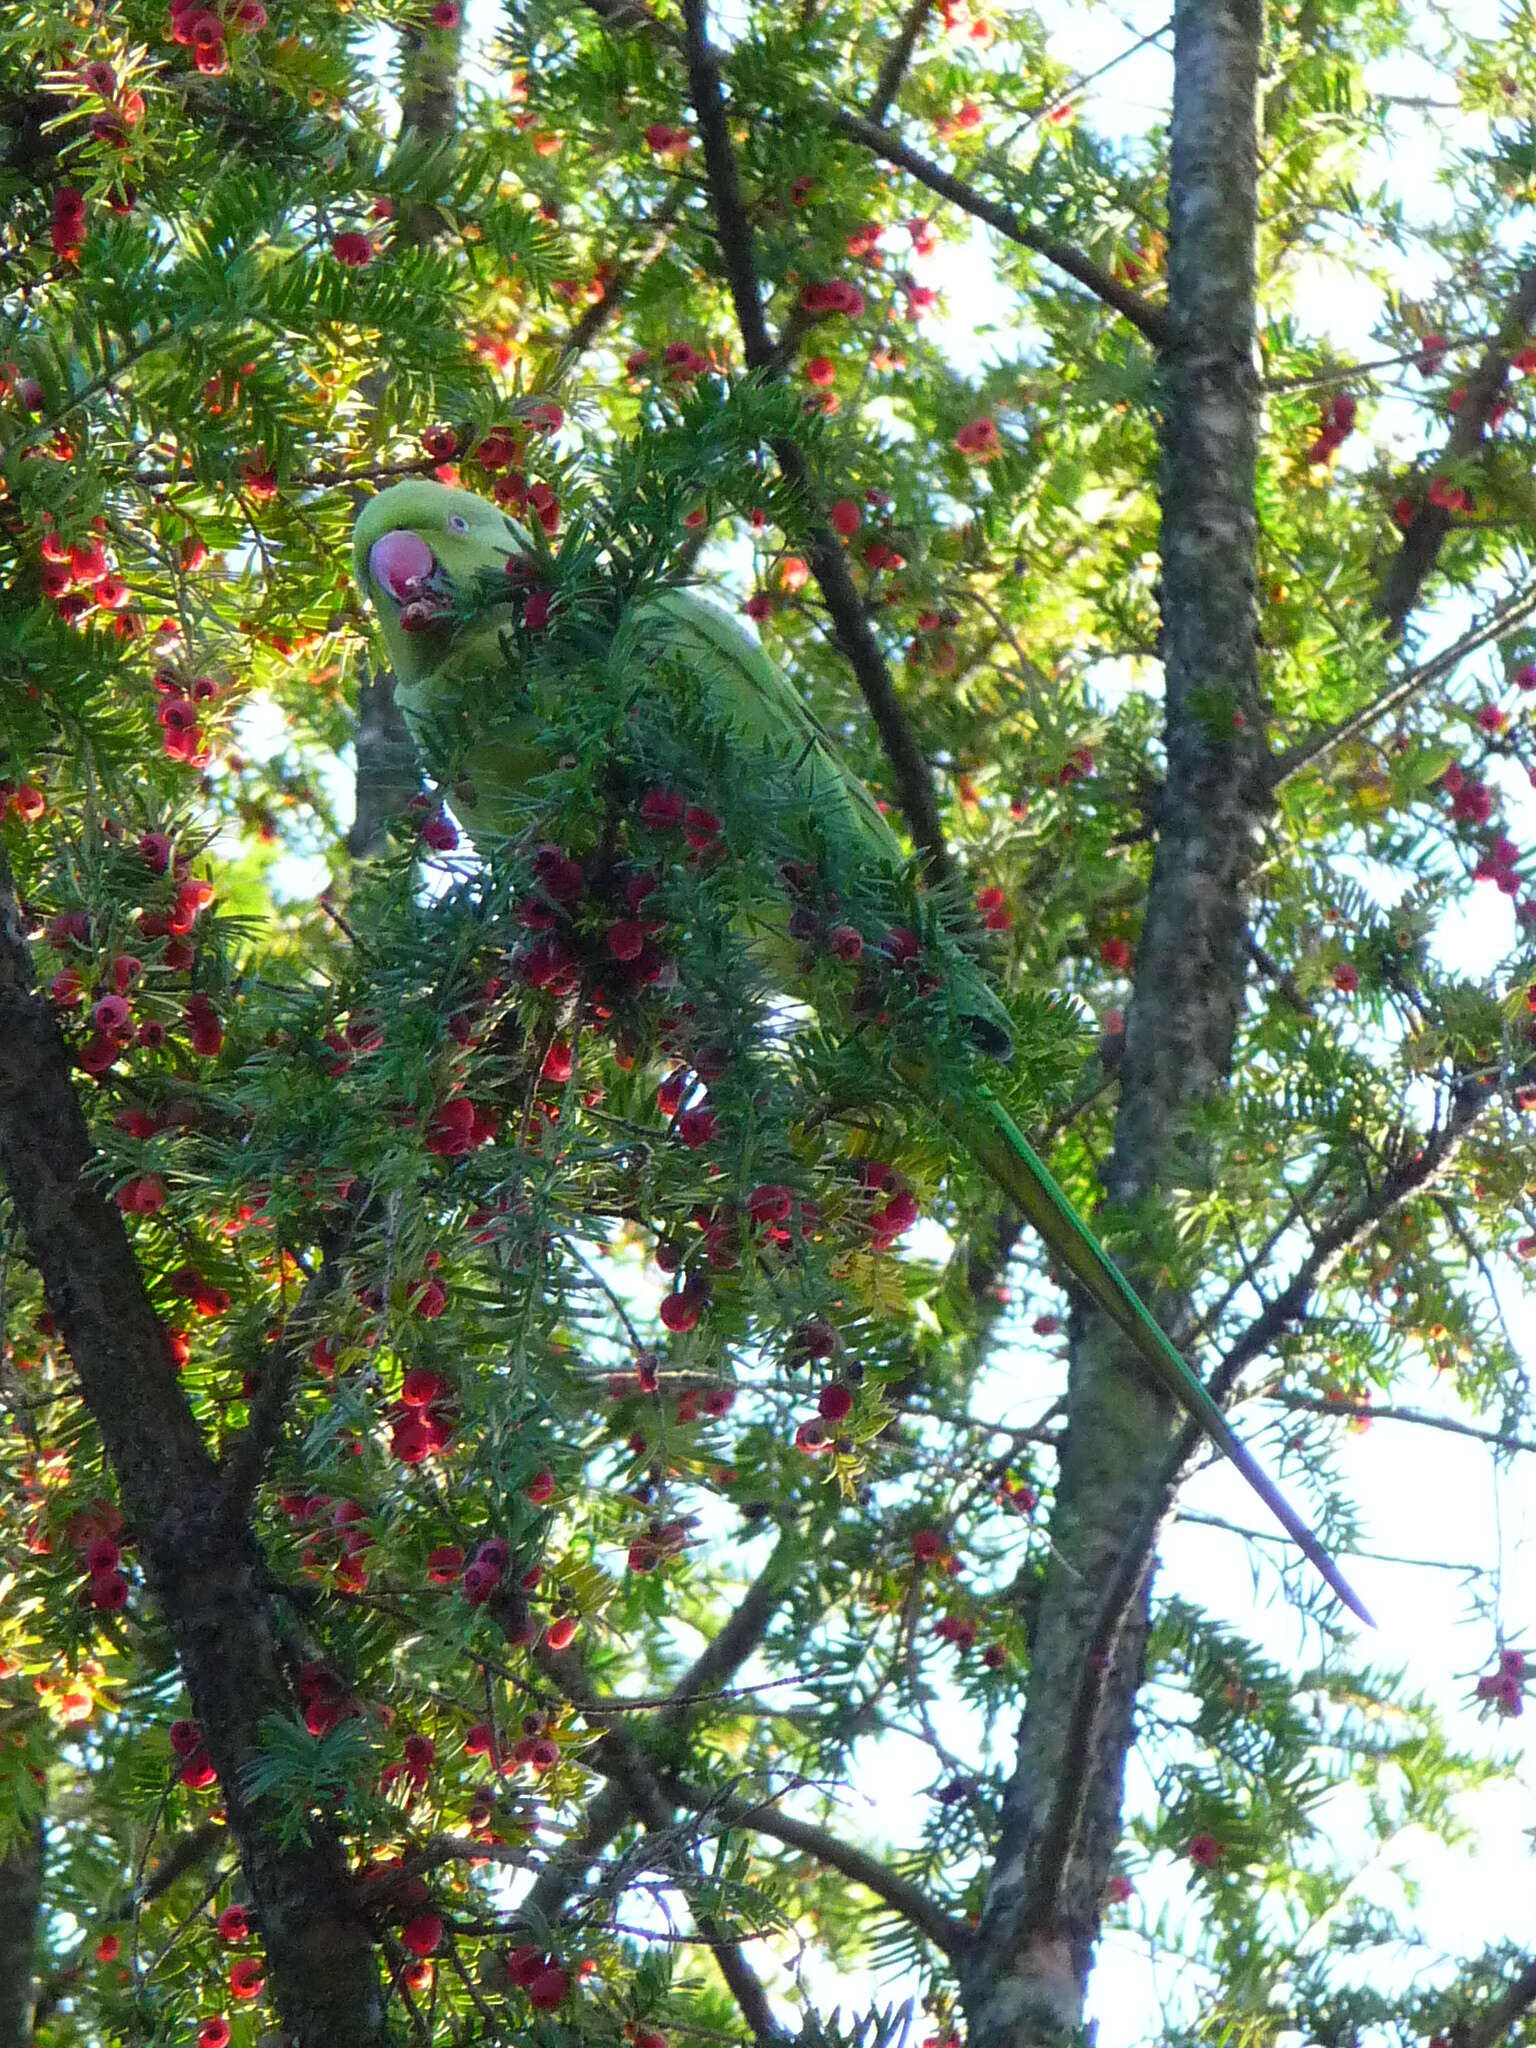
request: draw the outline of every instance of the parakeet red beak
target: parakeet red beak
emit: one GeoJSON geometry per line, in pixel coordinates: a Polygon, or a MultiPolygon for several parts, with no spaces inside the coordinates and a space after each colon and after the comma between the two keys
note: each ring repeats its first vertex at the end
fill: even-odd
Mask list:
{"type": "Polygon", "coordinates": [[[402,603],[422,588],[437,566],[430,547],[416,533],[401,529],[387,534],[373,544],[368,557],[369,574],[376,587],[402,603]]]}

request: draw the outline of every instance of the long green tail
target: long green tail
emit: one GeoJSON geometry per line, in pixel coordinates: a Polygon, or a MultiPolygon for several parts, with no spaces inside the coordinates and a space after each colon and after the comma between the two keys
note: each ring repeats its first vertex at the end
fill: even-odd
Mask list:
{"type": "Polygon", "coordinates": [[[1129,1339],[1158,1382],[1199,1425],[1239,1471],[1340,1599],[1369,1627],[1375,1623],[1340,1571],[1229,1425],[1225,1415],[1115,1265],[1017,1126],[983,1083],[974,1083],[964,1099],[933,1102],[949,1128],[1016,1206],[1054,1255],[1129,1339]]]}

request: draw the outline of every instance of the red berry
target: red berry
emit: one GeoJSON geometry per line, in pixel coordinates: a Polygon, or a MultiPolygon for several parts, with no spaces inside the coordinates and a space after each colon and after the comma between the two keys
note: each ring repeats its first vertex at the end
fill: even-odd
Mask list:
{"type": "Polygon", "coordinates": [[[373,259],[374,251],[368,236],[358,231],[340,231],[332,235],[331,246],[332,252],[344,266],[354,268],[366,267],[373,259]]]}
{"type": "Polygon", "coordinates": [[[257,1958],[243,1958],[232,1964],[229,1980],[231,1996],[241,2000],[252,2000],[260,1996],[265,1986],[264,1964],[257,1958]]]}
{"type": "Polygon", "coordinates": [[[559,1966],[540,1967],[527,1986],[529,1999],[535,2010],[547,2011],[555,2009],[564,2001],[569,1989],[570,1980],[568,1972],[559,1966]]]}
{"type": "Polygon", "coordinates": [[[403,1946],[415,1957],[424,1957],[433,1953],[442,1941],[443,1925],[440,1916],[433,1912],[418,1914],[401,1927],[400,1938],[403,1946]]]}

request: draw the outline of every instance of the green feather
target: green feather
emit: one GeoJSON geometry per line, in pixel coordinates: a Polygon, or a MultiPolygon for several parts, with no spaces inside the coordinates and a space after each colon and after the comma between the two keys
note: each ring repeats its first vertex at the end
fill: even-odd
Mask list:
{"type": "MultiPolygon", "coordinates": [[[[539,746],[540,718],[518,710],[500,645],[502,609],[410,633],[401,628],[400,603],[370,575],[370,550],[384,535],[406,530],[427,541],[446,592],[463,595],[528,547],[527,537],[488,500],[422,480],[399,485],[370,502],[359,519],[354,538],[354,573],[377,609],[396,679],[396,696],[419,748],[431,759],[434,733],[447,719],[485,734],[467,759],[471,790],[455,788],[454,804],[470,834],[511,830],[512,799],[551,765],[539,746]]],[[[873,797],[841,759],[835,744],[756,641],[718,607],[682,591],[656,593],[635,606],[624,622],[637,659],[651,652],[693,673],[705,715],[754,761],[767,754],[793,790],[795,804],[854,862],[898,874],[903,852],[873,797]]],[[[1181,1356],[985,1083],[973,1077],[958,1097],[940,1088],[930,1066],[898,1046],[892,1050],[892,1070],[931,1110],[1028,1221],[1064,1269],[1131,1342],[1152,1377],[1227,1456],[1335,1592],[1363,1621],[1371,1619],[1330,1558],[1249,1453],[1200,1379],[1181,1356]]],[[[975,1049],[1005,1059],[1013,1048],[1008,1014],[985,978],[957,945],[941,951],[952,1011],[975,1049]]]]}
{"type": "Polygon", "coordinates": [[[1338,1596],[1367,1626],[1375,1623],[1334,1563],[1242,1442],[1201,1380],[1176,1348],[1054,1179],[1048,1168],[984,1083],[974,1082],[963,1097],[951,1102],[926,1089],[924,1097],[967,1151],[1007,1195],[1066,1270],[1133,1345],[1154,1379],[1228,1458],[1338,1596]]]}

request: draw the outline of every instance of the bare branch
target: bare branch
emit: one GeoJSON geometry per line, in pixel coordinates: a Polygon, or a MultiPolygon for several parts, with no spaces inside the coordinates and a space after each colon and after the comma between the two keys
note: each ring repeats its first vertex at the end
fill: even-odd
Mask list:
{"type": "Polygon", "coordinates": [[[863,1886],[926,1935],[946,1956],[955,1957],[974,1939],[968,1924],[950,1915],[917,1886],[891,1870],[877,1858],[831,1834],[828,1830],[785,1814],[772,1804],[699,1789],[664,1773],[658,1780],[679,1804],[692,1808],[703,1820],[712,1820],[728,1828],[743,1828],[769,1836],[799,1850],[863,1886]]]}
{"type": "MultiPolygon", "coordinates": [[[[843,549],[823,513],[806,458],[797,443],[780,438],[773,449],[784,476],[814,515],[806,548],[840,646],[853,669],[880,736],[908,825],[936,879],[949,872],[949,859],[931,777],[884,656],[868,622],[843,549]]],[[[718,58],[708,39],[704,0],[685,0],[686,46],[691,96],[697,114],[723,262],[749,368],[770,379],[779,375],[774,344],[767,325],[754,258],[754,240],[726,115],[718,58]]]]}
{"type": "Polygon", "coordinates": [[[1278,758],[1270,772],[1270,787],[1277,788],[1324,755],[1368,730],[1378,719],[1402,707],[1424,689],[1450,676],[1464,660],[1536,615],[1536,582],[1531,582],[1498,602],[1475,624],[1449,646],[1401,676],[1369,702],[1331,726],[1322,729],[1278,758]]]}
{"type": "Polygon", "coordinates": [[[1399,1422],[1429,1428],[1483,1442],[1512,1453],[1536,1453],[1536,1440],[1471,1424],[1425,1410],[1394,1404],[1377,1404],[1370,1401],[1286,1392],[1266,1393],[1263,1398],[1284,1409],[1359,1420],[1399,1422]]]}
{"type": "Polygon", "coordinates": [[[838,132],[861,145],[1012,242],[1042,257],[1086,288],[1103,303],[1122,315],[1162,354],[1172,346],[1173,334],[1169,315],[1115,278],[1112,274],[1070,244],[1031,226],[1006,205],[986,197],[965,181],[937,165],[887,129],[863,117],[845,112],[833,112],[829,118],[838,132]]]}
{"type": "MultiPolygon", "coordinates": [[[[705,1646],[662,1707],[655,1724],[659,1733],[674,1737],[689,1723],[696,1709],[744,1665],[764,1636],[792,1581],[793,1570],[802,1555],[802,1540],[787,1531],[725,1624],[705,1646]]],[[[620,1782],[612,1779],[590,1804],[582,1831],[553,1856],[525,1897],[523,1904],[534,1920],[551,1921],[582,1883],[587,1870],[630,1817],[630,1799],[620,1782]]],[[[628,1702],[613,1701],[612,1709],[628,1711],[628,1702]]]]}
{"type": "Polygon", "coordinates": [[[881,123],[898,93],[933,5],[933,0],[911,0],[901,27],[881,67],[870,103],[866,111],[869,121],[881,123]]]}

